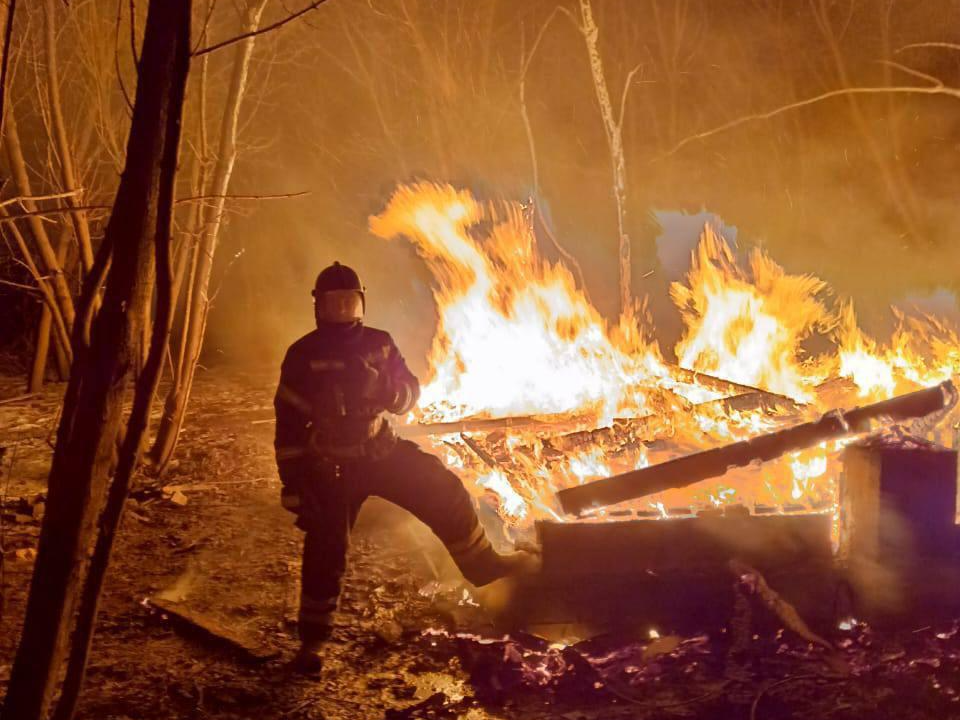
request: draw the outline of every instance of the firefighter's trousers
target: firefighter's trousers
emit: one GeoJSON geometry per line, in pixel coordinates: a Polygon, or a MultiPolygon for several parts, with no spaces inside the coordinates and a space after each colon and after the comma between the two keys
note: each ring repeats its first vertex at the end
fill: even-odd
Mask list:
{"type": "Polygon", "coordinates": [[[465,577],[475,584],[482,585],[497,578],[497,557],[479,523],[470,497],[457,476],[446,468],[440,460],[409,441],[399,440],[387,456],[374,460],[364,459],[340,464],[336,471],[318,470],[316,477],[306,478],[301,492],[303,505],[297,525],[306,531],[302,570],[301,603],[299,617],[300,634],[303,639],[324,640],[329,634],[345,568],[350,533],[362,503],[370,496],[377,496],[404,508],[426,524],[445,545],[465,577]]]}

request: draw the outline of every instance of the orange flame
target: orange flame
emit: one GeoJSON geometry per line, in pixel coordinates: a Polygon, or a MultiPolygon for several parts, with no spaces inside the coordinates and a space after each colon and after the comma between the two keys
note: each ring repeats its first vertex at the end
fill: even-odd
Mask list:
{"type": "Polygon", "coordinates": [[[808,275],[789,275],[758,248],[750,254],[748,271],[740,268],[729,245],[707,226],[692,257],[692,265],[684,284],[673,283],[671,295],[686,324],[686,332],[675,350],[681,365],[801,400],[811,400],[812,386],[826,379],[821,364],[812,359],[804,361],[801,343],[813,333],[829,326],[829,311],[818,298],[827,286],[823,281],[808,275]]]}
{"type": "MultiPolygon", "coordinates": [[[[714,401],[730,394],[700,386],[691,376],[665,361],[641,312],[632,312],[611,327],[589,301],[566,267],[540,258],[526,210],[518,203],[481,204],[469,192],[444,185],[421,183],[399,187],[382,213],[369,219],[372,233],[385,239],[407,237],[434,275],[438,325],[429,354],[430,372],[415,416],[422,422],[452,421],[470,416],[565,415],[596,429],[624,417],[612,433],[598,435],[572,450],[560,451],[541,433],[512,431],[482,438],[497,457],[480,459],[458,437],[435,439],[438,453],[482,494],[494,498],[501,516],[509,524],[524,526],[538,518],[561,519],[552,497],[556,490],[775,429],[835,405],[836,382],[849,382],[858,396],[876,400],[942,381],[960,372],[960,335],[935,318],[898,318],[899,325],[889,345],[882,345],[859,330],[851,302],[830,307],[827,283],[810,275],[790,275],[761,250],[752,250],[742,268],[729,244],[710,227],[704,229],[683,283],[673,283],[670,292],[686,327],[675,351],[681,367],[786,396],[808,405],[788,416],[763,410],[739,411],[714,401]],[[836,352],[813,357],[803,343],[813,336],[835,344],[836,352]]],[[[739,469],[721,480],[645,499],[637,508],[665,517],[690,507],[745,503],[758,505],[820,507],[834,501],[835,456],[841,441],[807,449],[758,468],[739,469]]]]}

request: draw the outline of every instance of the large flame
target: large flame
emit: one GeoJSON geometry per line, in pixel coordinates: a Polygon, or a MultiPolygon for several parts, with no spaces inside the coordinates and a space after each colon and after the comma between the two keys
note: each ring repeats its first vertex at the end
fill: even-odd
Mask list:
{"type": "Polygon", "coordinates": [[[839,376],[853,380],[863,398],[887,397],[919,387],[937,384],[960,373],[960,338],[955,330],[931,315],[909,318],[894,308],[897,326],[889,345],[884,346],[868,336],[858,327],[852,302],[848,302],[840,309],[840,321],[837,334],[839,342],[839,376]]]}
{"type": "Polygon", "coordinates": [[[609,418],[618,413],[645,409],[649,380],[654,377],[669,378],[655,347],[645,347],[630,326],[634,318],[624,318],[622,330],[612,333],[603,318],[587,300],[566,267],[544,261],[536,252],[534,235],[520,205],[508,205],[501,211],[480,205],[469,192],[423,183],[399,188],[384,211],[370,220],[371,231],[384,239],[403,235],[413,241],[437,280],[433,291],[438,310],[438,324],[429,358],[432,377],[423,389],[420,404],[427,419],[438,420],[481,414],[495,416],[531,414],[590,413],[609,418]]]}
{"type": "Polygon", "coordinates": [[[811,275],[789,275],[758,248],[750,254],[746,271],[740,268],[729,245],[707,226],[694,253],[686,284],[673,283],[671,295],[686,324],[686,331],[675,351],[682,365],[801,400],[811,400],[811,386],[825,379],[821,364],[803,357],[802,342],[814,332],[829,327],[831,315],[819,298],[827,284],[811,275]]]}
{"type": "MultiPolygon", "coordinates": [[[[434,276],[437,327],[429,355],[430,371],[415,417],[422,422],[452,421],[467,417],[560,416],[580,422],[580,432],[498,432],[472,438],[434,438],[439,454],[471,483],[477,494],[492,497],[506,522],[522,526],[542,517],[561,519],[553,499],[555,490],[661,461],[691,451],[748,437],[802,420],[837,405],[876,400],[937,383],[960,372],[960,335],[935,318],[898,316],[898,328],[887,346],[867,336],[859,327],[850,301],[831,306],[827,283],[810,275],[790,275],[759,248],[750,253],[742,267],[730,245],[710,227],[705,228],[684,281],[673,285],[670,292],[685,325],[676,349],[679,367],[666,362],[641,311],[631,312],[611,327],[589,301],[566,267],[540,257],[528,214],[519,203],[482,204],[470,192],[444,185],[421,183],[399,187],[382,213],[370,219],[371,232],[385,239],[404,237],[412,241],[434,276]],[[739,409],[722,398],[748,391],[747,385],[801,402],[791,410],[739,409]],[[813,356],[804,346],[814,336],[835,351],[813,356]],[[713,375],[706,388],[698,372],[713,375]]],[[[821,509],[834,501],[835,454],[842,444],[834,441],[793,454],[759,468],[744,468],[715,481],[645,499],[633,508],[661,518],[692,508],[741,503],[758,507],[821,509]]]]}

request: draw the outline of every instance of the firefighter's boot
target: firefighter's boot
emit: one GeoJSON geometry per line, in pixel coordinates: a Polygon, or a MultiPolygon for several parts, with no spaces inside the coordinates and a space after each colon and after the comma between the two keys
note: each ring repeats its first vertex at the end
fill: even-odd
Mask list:
{"type": "Polygon", "coordinates": [[[541,559],[539,554],[525,550],[518,550],[502,554],[495,551],[489,545],[486,549],[461,567],[464,577],[475,586],[480,587],[502,578],[534,574],[540,571],[541,565],[541,559]]]}
{"type": "Polygon", "coordinates": [[[298,672],[309,675],[319,675],[323,668],[324,652],[325,646],[330,634],[329,630],[307,626],[300,629],[301,645],[293,661],[293,667],[298,672]]]}
{"type": "Polygon", "coordinates": [[[324,641],[319,639],[304,639],[293,661],[293,667],[297,672],[308,675],[319,675],[323,668],[323,659],[324,641]]]}

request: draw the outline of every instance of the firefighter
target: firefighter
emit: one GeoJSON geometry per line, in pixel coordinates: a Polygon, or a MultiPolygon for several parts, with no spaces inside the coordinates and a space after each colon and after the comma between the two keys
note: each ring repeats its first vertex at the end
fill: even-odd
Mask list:
{"type": "Polygon", "coordinates": [[[331,632],[331,622],[340,592],[351,528],[363,501],[373,494],[408,510],[430,528],[444,544],[466,579],[478,587],[505,576],[536,570],[538,558],[525,550],[501,555],[494,550],[478,520],[469,495],[458,478],[438,458],[395,436],[383,414],[406,414],[416,405],[420,387],[388,333],[364,325],[365,293],[357,272],[336,262],[319,273],[313,292],[317,328],[288,348],[275,398],[276,423],[275,452],[282,487],[281,504],[297,516],[296,525],[305,532],[299,624],[301,647],[294,663],[304,672],[320,672],[323,646],[331,632]]]}

